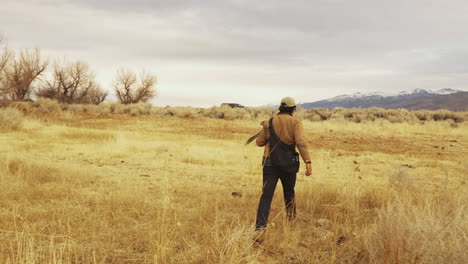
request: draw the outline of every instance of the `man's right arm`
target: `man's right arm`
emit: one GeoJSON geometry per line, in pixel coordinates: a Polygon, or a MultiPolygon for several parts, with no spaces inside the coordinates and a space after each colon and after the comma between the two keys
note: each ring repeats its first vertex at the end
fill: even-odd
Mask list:
{"type": "Polygon", "coordinates": [[[268,134],[268,129],[266,124],[269,123],[265,121],[264,123],[263,121],[263,127],[261,131],[260,130],[260,135],[257,137],[256,142],[257,146],[261,146],[259,147],[265,146],[268,142],[269,139],[268,134]]]}
{"type": "Polygon", "coordinates": [[[298,119],[295,128],[294,133],[294,137],[295,143],[302,157],[304,162],[306,163],[310,162],[310,156],[309,152],[304,136],[304,130],[302,124],[298,119]]]}

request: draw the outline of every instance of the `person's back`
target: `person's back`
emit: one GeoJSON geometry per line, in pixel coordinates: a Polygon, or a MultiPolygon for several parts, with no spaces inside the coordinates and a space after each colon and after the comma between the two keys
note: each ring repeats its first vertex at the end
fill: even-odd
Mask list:
{"type": "MultiPolygon", "coordinates": [[[[281,141],[289,145],[295,145],[298,149],[305,162],[310,161],[310,157],[306,143],[303,134],[303,127],[301,121],[292,115],[292,113],[281,113],[274,117],[273,118],[273,128],[276,134],[281,141]]],[[[255,143],[259,146],[265,146],[264,153],[264,158],[268,158],[270,155],[270,147],[268,143],[270,139],[269,124],[268,120],[263,122],[263,130],[260,134],[255,143]]]]}
{"type": "Polygon", "coordinates": [[[272,132],[270,129],[270,120],[264,121],[263,128],[256,141],[257,145],[265,148],[263,158],[263,188],[258,208],[255,228],[256,234],[254,239],[257,244],[261,244],[264,232],[267,226],[271,203],[278,180],[282,182],[287,215],[290,220],[294,219],[296,213],[295,200],[295,191],[296,175],[299,163],[297,159],[291,163],[294,166],[286,166],[286,169],[275,162],[279,163],[285,159],[277,159],[282,156],[286,159],[297,157],[294,145],[298,148],[303,160],[306,164],[306,176],[311,175],[312,171],[309,153],[305,142],[302,124],[298,119],[293,116],[296,106],[293,98],[287,97],[282,99],[279,114],[271,119],[271,123],[273,127],[272,132]],[[287,147],[281,149],[277,146],[280,144],[287,147]],[[278,151],[282,151],[282,155],[278,155],[278,151]]]}

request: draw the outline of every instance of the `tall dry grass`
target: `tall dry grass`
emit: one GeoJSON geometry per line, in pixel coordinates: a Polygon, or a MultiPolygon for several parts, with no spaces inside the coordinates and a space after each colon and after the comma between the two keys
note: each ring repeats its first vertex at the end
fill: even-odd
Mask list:
{"type": "Polygon", "coordinates": [[[272,224],[267,233],[266,249],[272,257],[265,258],[261,251],[253,249],[251,243],[253,215],[257,197],[250,195],[237,199],[228,196],[227,190],[208,184],[195,184],[197,191],[173,182],[154,190],[133,186],[128,181],[124,184],[108,183],[83,171],[48,167],[15,159],[11,160],[4,159],[1,165],[2,212],[0,259],[3,263],[226,263],[261,262],[266,259],[275,263],[293,262],[298,263],[348,262],[357,263],[463,263],[466,258],[466,192],[432,194],[398,191],[391,186],[386,189],[364,189],[355,183],[351,186],[330,186],[326,188],[310,185],[298,187],[299,217],[292,225],[285,221],[281,210],[277,210],[272,218],[272,224]]]}
{"type": "Polygon", "coordinates": [[[445,141],[461,154],[465,153],[466,126],[452,127],[448,123],[396,124],[389,121],[360,124],[339,121],[303,122],[307,135],[312,141],[336,141],[338,145],[311,147],[315,174],[309,178],[299,175],[297,185],[298,218],[292,223],[285,221],[280,188],[275,196],[264,251],[252,247],[253,224],[261,188],[260,148],[242,146],[244,139],[258,129],[258,122],[249,120],[186,119],[173,116],[144,115],[136,118],[107,114],[99,118],[84,120],[73,115],[66,123],[61,116],[58,122],[12,133],[3,133],[0,138],[0,263],[463,263],[466,258],[467,232],[466,206],[468,199],[466,184],[467,169],[461,156],[441,156],[434,152],[432,146],[426,146],[428,138],[437,145],[445,141]],[[382,144],[395,138],[415,143],[421,149],[419,157],[401,151],[395,154],[384,152],[379,148],[358,151],[345,146],[358,147],[360,143],[344,143],[355,138],[382,137],[382,144]],[[451,136],[447,140],[442,135],[451,136]]]}
{"type": "Polygon", "coordinates": [[[23,123],[23,114],[19,111],[13,108],[7,108],[1,109],[0,107],[0,130],[6,131],[9,130],[17,130],[21,128],[23,123]]]}

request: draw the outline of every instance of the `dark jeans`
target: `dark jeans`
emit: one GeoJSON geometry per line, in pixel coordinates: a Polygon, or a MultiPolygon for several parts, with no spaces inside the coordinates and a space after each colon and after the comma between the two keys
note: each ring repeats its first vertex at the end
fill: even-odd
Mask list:
{"type": "Polygon", "coordinates": [[[263,168],[263,189],[258,208],[256,222],[256,231],[261,230],[266,228],[268,221],[272,200],[277,183],[280,178],[283,187],[285,204],[287,216],[289,220],[293,220],[296,214],[295,197],[295,191],[294,191],[296,180],[296,174],[288,174],[281,171],[277,168],[273,166],[269,166],[266,164],[263,168]]]}

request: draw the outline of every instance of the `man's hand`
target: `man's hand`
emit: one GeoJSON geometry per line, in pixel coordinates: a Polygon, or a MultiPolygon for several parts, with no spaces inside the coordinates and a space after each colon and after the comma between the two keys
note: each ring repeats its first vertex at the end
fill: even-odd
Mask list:
{"type": "Polygon", "coordinates": [[[305,175],[308,176],[312,175],[312,164],[310,163],[306,163],[306,170],[305,175]]]}

